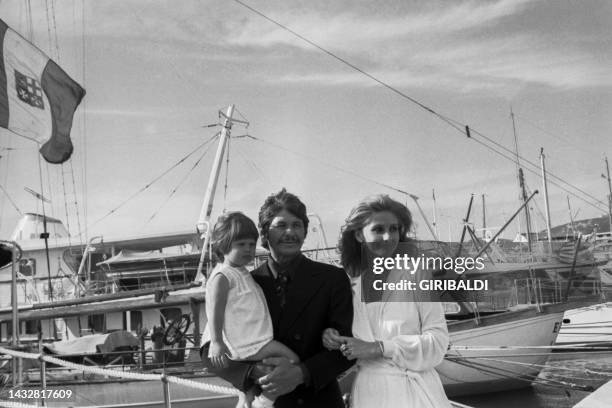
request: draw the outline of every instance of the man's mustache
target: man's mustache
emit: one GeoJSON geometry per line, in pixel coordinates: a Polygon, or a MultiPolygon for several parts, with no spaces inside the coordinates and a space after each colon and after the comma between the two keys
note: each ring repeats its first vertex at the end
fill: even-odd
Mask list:
{"type": "Polygon", "coordinates": [[[291,233],[288,233],[279,240],[280,243],[299,243],[300,241],[299,237],[298,236],[291,233]]]}

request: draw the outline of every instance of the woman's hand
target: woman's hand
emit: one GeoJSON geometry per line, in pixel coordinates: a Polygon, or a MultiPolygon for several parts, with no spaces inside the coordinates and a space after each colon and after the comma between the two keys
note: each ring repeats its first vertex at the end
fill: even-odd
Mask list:
{"type": "Polygon", "coordinates": [[[227,368],[228,364],[228,359],[229,351],[227,347],[223,341],[215,342],[211,341],[209,351],[209,357],[213,366],[218,369],[221,368],[227,368]]]}
{"type": "Polygon", "coordinates": [[[339,336],[343,343],[340,349],[342,353],[348,360],[361,359],[368,359],[382,357],[382,351],[377,342],[368,342],[352,337],[339,336]]]}
{"type": "Polygon", "coordinates": [[[329,350],[339,350],[343,342],[342,338],[337,330],[333,328],[328,328],[324,330],[322,337],[323,346],[329,350]]]}

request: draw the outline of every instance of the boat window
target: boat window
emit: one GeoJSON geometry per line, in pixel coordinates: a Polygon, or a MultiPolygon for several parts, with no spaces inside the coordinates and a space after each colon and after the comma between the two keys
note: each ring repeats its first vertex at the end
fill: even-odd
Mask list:
{"type": "Polygon", "coordinates": [[[5,342],[7,342],[12,334],[12,322],[3,322],[0,326],[0,341],[5,342]]]}
{"type": "Polygon", "coordinates": [[[123,324],[124,330],[134,331],[136,332],[142,329],[143,318],[142,311],[128,311],[124,312],[123,319],[123,324]],[[127,317],[129,313],[130,323],[128,328],[127,317]]]}
{"type": "Polygon", "coordinates": [[[28,320],[24,322],[22,322],[23,326],[22,327],[21,332],[27,335],[38,334],[38,321],[36,320],[28,320]]]}
{"type": "Polygon", "coordinates": [[[454,302],[443,302],[444,309],[444,313],[447,314],[458,314],[461,310],[461,308],[458,303],[454,302]]]}
{"type": "Polygon", "coordinates": [[[160,322],[163,327],[167,327],[167,322],[173,320],[177,320],[181,318],[182,312],[180,308],[167,308],[159,310],[161,311],[162,316],[160,316],[160,322]]]}
{"type": "Polygon", "coordinates": [[[19,262],[19,273],[25,276],[35,276],[36,272],[36,260],[32,258],[27,258],[29,259],[21,259],[19,262]]]}
{"type": "Polygon", "coordinates": [[[101,333],[105,332],[106,321],[105,316],[104,314],[93,314],[89,316],[88,317],[88,325],[91,330],[95,333],[96,332],[101,333]]]}

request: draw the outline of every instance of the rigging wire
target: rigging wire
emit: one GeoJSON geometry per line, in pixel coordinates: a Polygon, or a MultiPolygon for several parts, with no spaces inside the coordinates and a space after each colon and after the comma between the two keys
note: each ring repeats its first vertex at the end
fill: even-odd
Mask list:
{"type": "Polygon", "coordinates": [[[159,175],[152,180],[139,190],[134,193],[127,198],[111,210],[106,214],[88,226],[91,227],[113,214],[119,209],[143,192],[145,191],[175,168],[181,164],[201,148],[215,139],[220,135],[220,132],[216,132],[213,136],[204,142],[199,145],[189,153],[159,175]]]}
{"type": "MultiPolygon", "coordinates": [[[[56,18],[55,5],[55,0],[45,0],[45,4],[47,11],[47,25],[49,33],[50,50],[55,50],[55,58],[58,63],[61,63],[61,58],[56,18]],[[55,47],[52,46],[54,42],[55,47]],[[53,32],[53,38],[51,35],[53,32]]],[[[65,164],[62,162],[60,171],[62,186],[63,198],[66,221],[66,227],[69,233],[68,238],[69,245],[72,246],[70,230],[70,217],[68,192],[66,186],[66,179],[65,164]]],[[[77,230],[81,246],[83,247],[81,226],[79,218],[78,199],[76,191],[76,187],[74,181],[74,169],[71,162],[70,164],[68,173],[71,175],[72,183],[72,192],[74,199],[74,203],[77,221],[78,230],[77,230]]],[[[49,167],[47,164],[47,169],[49,172],[49,167]]]]}
{"type": "Polygon", "coordinates": [[[460,365],[462,365],[475,370],[502,378],[513,379],[536,384],[551,386],[561,388],[566,388],[566,387],[574,389],[585,390],[585,386],[571,383],[555,379],[544,379],[532,374],[519,374],[512,370],[491,366],[481,363],[473,362],[469,362],[462,359],[462,355],[460,358],[452,358],[444,357],[448,360],[460,365]]]}
{"type": "Polygon", "coordinates": [[[178,190],[182,185],[188,178],[191,173],[196,169],[209,150],[211,145],[209,145],[187,173],[179,182],[176,186],[170,193],[164,202],[159,206],[145,223],[142,228],[148,225],[157,215],[162,208],[169,202],[172,197],[178,190]]]}
{"type": "MultiPolygon", "coordinates": [[[[593,207],[599,211],[603,210],[595,204],[580,196],[573,192],[566,189],[556,182],[549,179],[549,183],[554,185],[571,195],[579,199],[589,205],[593,207]]],[[[473,138],[471,139],[488,149],[505,158],[509,160],[515,161],[515,158],[510,157],[488,145],[482,141],[473,138]]],[[[525,171],[526,170],[537,176],[539,176],[538,172],[528,167],[525,167],[525,171]]]]}
{"type": "Polygon", "coordinates": [[[518,117],[522,121],[528,124],[543,133],[547,135],[556,139],[561,140],[576,149],[580,150],[585,153],[592,155],[595,153],[601,153],[599,150],[598,152],[592,151],[587,151],[583,146],[573,143],[570,139],[554,133],[543,128],[521,115],[517,115],[515,112],[515,117],[518,117]]]}
{"type": "MultiPolygon", "coordinates": [[[[184,76],[185,70],[179,70],[173,62],[176,58],[168,53],[162,53],[166,57],[165,62],[171,67],[174,72],[175,76],[180,80],[179,83],[184,86],[183,99],[185,99],[184,96],[187,95],[192,98],[191,105],[196,107],[198,104],[194,97],[199,93],[195,92],[193,85],[197,81],[188,81],[184,76]]],[[[132,15],[139,24],[144,29],[148,28],[149,25],[145,23],[145,22],[140,14],[133,11],[130,11],[132,15]]]]}
{"type": "Polygon", "coordinates": [[[79,208],[77,199],[76,184],[74,174],[74,169],[72,163],[72,161],[69,161],[70,171],[72,182],[72,187],[74,195],[74,204],[76,213],[77,227],[79,242],[79,243],[82,249],[83,246],[83,241],[81,225],[80,220],[79,208]]]}
{"type": "Polygon", "coordinates": [[[318,158],[291,150],[281,145],[253,136],[250,134],[240,136],[255,140],[287,152],[291,153],[309,160],[316,161],[323,165],[348,174],[358,178],[386,188],[399,193],[409,196],[414,199],[418,199],[418,197],[413,194],[394,186],[389,185],[370,178],[366,177],[355,172],[324,161],[318,158]]]}
{"type": "MultiPolygon", "coordinates": [[[[88,98],[83,98],[81,103],[82,109],[82,150],[81,163],[80,163],[82,172],[81,189],[83,197],[84,221],[84,229],[85,241],[88,241],[88,210],[87,177],[87,112],[87,102],[88,98]]],[[[85,39],[86,27],[86,15],[85,8],[86,0],[81,0],[81,17],[82,25],[81,38],[82,82],[82,86],[85,87],[87,83],[86,70],[86,43],[85,39]]],[[[81,231],[79,231],[79,236],[81,236],[81,231]]]]}
{"type": "Polygon", "coordinates": [[[45,0],[45,4],[46,20],[47,24],[48,44],[49,50],[53,50],[53,45],[51,29],[51,19],[49,15],[50,13],[49,0],[45,0]]]}
{"type": "MultiPolygon", "coordinates": [[[[0,183],[0,187],[6,196],[9,201],[21,216],[22,213],[3,186],[7,185],[8,179],[8,170],[10,166],[11,151],[17,149],[12,148],[13,136],[12,132],[8,132],[8,147],[3,148],[2,150],[6,150],[8,153],[4,156],[0,156],[0,158],[6,158],[2,163],[6,163],[2,178],[2,182],[0,183]]],[[[0,205],[0,227],[2,224],[5,203],[4,195],[0,205]]]]}
{"type": "Polygon", "coordinates": [[[29,41],[33,43],[33,28],[32,17],[31,0],[27,0],[26,5],[26,18],[29,41]]]}
{"type": "Polygon", "coordinates": [[[269,184],[273,184],[270,178],[266,176],[262,170],[256,165],[254,161],[253,161],[243,152],[240,144],[239,143],[235,145],[237,153],[244,159],[246,163],[250,165],[253,169],[259,176],[260,177],[269,184]]]}
{"type": "MultiPolygon", "coordinates": [[[[392,190],[409,196],[419,198],[412,194],[400,189],[361,175],[355,172],[321,160],[312,156],[306,155],[302,153],[294,151],[283,146],[273,143],[261,138],[258,138],[247,133],[246,135],[236,136],[237,138],[244,137],[258,141],[307,159],[316,161],[326,166],[351,175],[358,178],[392,190]]],[[[601,209],[591,202],[568,190],[551,180],[550,183],[558,187],[569,194],[579,199],[592,206],[601,212],[601,209]]],[[[497,154],[509,160],[514,160],[514,159],[499,151],[479,140],[473,139],[478,143],[497,154]]],[[[537,172],[527,167],[526,170],[538,176],[537,172]]]]}
{"type": "MultiPolygon", "coordinates": [[[[531,363],[527,363],[516,361],[495,358],[474,356],[468,357],[467,356],[464,358],[477,358],[481,360],[503,363],[508,364],[512,364],[522,366],[536,367],[541,368],[546,368],[550,365],[543,364],[531,363]]],[[[592,374],[602,376],[612,376],[612,371],[598,371],[587,368],[576,368],[564,366],[558,366],[556,367],[568,371],[572,371],[580,373],[592,374]]],[[[569,377],[576,379],[587,380],[590,378],[580,377],[569,377]]]]}
{"type": "Polygon", "coordinates": [[[51,2],[51,14],[52,20],[53,30],[55,41],[55,45],[56,55],[58,63],[60,62],[60,51],[58,38],[56,21],[55,4],[54,5],[55,0],[50,0],[51,2]]]}
{"type": "MultiPolygon", "coordinates": [[[[547,172],[547,175],[571,187],[600,204],[603,205],[605,204],[600,200],[570,183],[550,172],[547,172]]],[[[484,138],[490,142],[496,145],[512,154],[515,154],[512,150],[496,142],[492,139],[486,136],[482,133],[474,129],[470,128],[470,131],[484,138]]],[[[541,167],[537,164],[522,156],[519,156],[523,161],[538,169],[541,167]]],[[[515,158],[512,160],[516,162],[515,158]]]]}
{"type": "Polygon", "coordinates": [[[66,221],[66,227],[69,232],[68,235],[68,243],[69,247],[72,247],[70,228],[69,213],[67,195],[66,190],[66,186],[64,174],[64,163],[61,163],[61,171],[62,177],[61,177],[63,193],[64,195],[64,205],[66,221]]]}
{"type": "MultiPolygon", "coordinates": [[[[418,106],[427,112],[434,115],[453,128],[469,137],[468,127],[455,120],[440,113],[422,103],[373,75],[362,69],[345,59],[328,50],[279,22],[275,20],[249,5],[240,0],[233,0],[238,4],[258,15],[268,21],[293,35],[336,60],[365,76],[394,93],[418,106]]],[[[569,185],[585,194],[585,192],[570,184],[558,177],[551,174],[552,176],[569,185]]],[[[481,136],[488,140],[492,141],[480,132],[476,132],[481,136]]],[[[595,202],[603,204],[601,201],[595,198],[595,202]]],[[[586,193],[587,196],[594,198],[590,194],[586,193]]],[[[600,211],[603,209],[595,207],[600,211]]],[[[472,136],[471,140],[476,140],[472,136]]],[[[568,190],[561,188],[566,192],[568,190]]],[[[582,197],[580,199],[586,202],[582,197]]],[[[391,189],[398,191],[396,188],[391,189]]],[[[515,161],[513,158],[509,160],[515,161]]],[[[482,144],[486,147],[489,146],[482,144]]],[[[529,161],[524,158],[523,160],[529,161]]]]}
{"type": "MultiPolygon", "coordinates": [[[[17,212],[21,215],[23,215],[22,211],[19,208],[8,193],[1,184],[0,187],[0,189],[5,195],[9,201],[13,206],[17,212]]],[[[0,221],[2,218],[3,217],[0,217],[0,221]]]]}

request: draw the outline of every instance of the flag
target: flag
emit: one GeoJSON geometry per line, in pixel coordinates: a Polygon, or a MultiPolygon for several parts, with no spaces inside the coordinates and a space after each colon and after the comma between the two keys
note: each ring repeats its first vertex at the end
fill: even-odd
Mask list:
{"type": "Polygon", "coordinates": [[[73,80],[53,61],[32,44],[11,29],[0,18],[0,126],[22,136],[36,141],[41,145],[40,152],[47,162],[54,163],[62,163],[70,158],[73,150],[70,134],[74,112],[85,94],[85,90],[73,80]]]}

